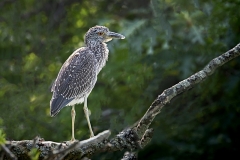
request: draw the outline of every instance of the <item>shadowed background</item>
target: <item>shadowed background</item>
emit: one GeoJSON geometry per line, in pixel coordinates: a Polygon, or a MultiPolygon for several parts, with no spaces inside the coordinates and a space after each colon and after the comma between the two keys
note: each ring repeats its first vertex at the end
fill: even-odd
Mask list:
{"type": "MultiPolygon", "coordinates": [[[[51,97],[50,88],[62,64],[74,50],[84,45],[83,37],[89,28],[95,25],[105,25],[112,31],[123,34],[127,39],[119,41],[115,40],[108,43],[110,52],[107,64],[99,74],[97,83],[89,97],[88,106],[91,111],[91,121],[95,134],[107,129],[111,130],[115,134],[140,119],[154,99],[165,89],[186,78],[204,67],[208,61],[233,47],[240,42],[240,19],[239,0],[225,1],[214,0],[210,1],[160,0],[136,0],[126,1],[114,0],[110,1],[106,0],[54,0],[50,1],[18,0],[1,0],[0,7],[0,128],[9,140],[33,139],[37,134],[46,140],[61,141],[71,140],[71,107],[66,107],[54,118],[50,118],[49,103],[51,97]]],[[[139,153],[139,159],[164,160],[187,159],[218,159],[226,156],[228,157],[239,156],[240,146],[240,98],[240,59],[237,58],[218,69],[211,77],[201,84],[187,92],[180,95],[164,108],[156,118],[152,126],[155,130],[152,142],[139,153]]],[[[83,105],[76,105],[75,138],[81,140],[89,137],[89,132],[83,110],[83,105]]],[[[102,154],[92,159],[118,159],[122,158],[122,153],[102,154]]]]}

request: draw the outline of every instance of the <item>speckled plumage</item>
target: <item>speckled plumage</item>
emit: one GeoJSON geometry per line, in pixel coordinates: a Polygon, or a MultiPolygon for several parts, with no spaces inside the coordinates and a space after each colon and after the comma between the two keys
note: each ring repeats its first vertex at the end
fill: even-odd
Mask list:
{"type": "Polygon", "coordinates": [[[85,47],[80,48],[75,51],[66,61],[61,68],[55,81],[52,86],[51,91],[53,94],[52,98],[50,102],[50,113],[52,117],[59,113],[62,108],[66,106],[74,106],[75,104],[82,103],[88,96],[92,90],[97,80],[97,75],[105,65],[108,58],[108,50],[107,46],[105,42],[112,40],[112,38],[124,39],[124,36],[114,32],[110,32],[109,29],[103,26],[96,26],[89,29],[85,36],[84,43],[85,41],[85,47]]]}
{"type": "Polygon", "coordinates": [[[84,96],[88,96],[96,83],[97,77],[98,64],[93,52],[87,48],[85,47],[81,48],[80,48],[73,53],[67,60],[63,65],[52,87],[53,96],[50,105],[51,103],[51,115],[55,115],[65,106],[71,106],[75,104],[71,102],[80,103],[84,102],[83,101],[84,96]]]}

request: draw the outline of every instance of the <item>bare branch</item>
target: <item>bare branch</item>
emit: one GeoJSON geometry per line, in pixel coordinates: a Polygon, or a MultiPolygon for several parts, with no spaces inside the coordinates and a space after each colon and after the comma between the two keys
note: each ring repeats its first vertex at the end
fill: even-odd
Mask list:
{"type": "Polygon", "coordinates": [[[14,160],[17,160],[17,157],[4,145],[0,145],[1,147],[4,151],[7,156],[14,160]]]}
{"type": "Polygon", "coordinates": [[[219,56],[210,61],[203,69],[186,79],[171,87],[167,89],[160,95],[154,101],[145,114],[139,122],[136,128],[136,131],[139,135],[141,137],[145,131],[150,125],[157,114],[159,114],[163,106],[164,106],[168,103],[170,103],[171,99],[175,97],[181,93],[186,91],[193,87],[204,80],[212,74],[213,74],[216,69],[224,64],[240,55],[240,42],[239,44],[234,47],[234,48],[219,56]]]}
{"type": "Polygon", "coordinates": [[[153,131],[155,131],[151,128],[152,129],[147,129],[143,135],[141,141],[140,139],[141,148],[144,148],[151,140],[153,135],[153,131]]]}
{"type": "Polygon", "coordinates": [[[122,159],[120,160],[137,160],[137,156],[136,153],[132,152],[125,152],[125,153],[122,159]]]}

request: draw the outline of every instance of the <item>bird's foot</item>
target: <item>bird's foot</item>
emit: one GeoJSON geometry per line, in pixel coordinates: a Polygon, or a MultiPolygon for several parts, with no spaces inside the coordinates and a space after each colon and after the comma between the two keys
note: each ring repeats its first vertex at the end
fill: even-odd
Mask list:
{"type": "Polygon", "coordinates": [[[95,134],[91,133],[90,138],[93,137],[95,136],[93,135],[95,134]]]}
{"type": "Polygon", "coordinates": [[[72,142],[76,141],[76,140],[73,136],[70,141],[72,142]]]}

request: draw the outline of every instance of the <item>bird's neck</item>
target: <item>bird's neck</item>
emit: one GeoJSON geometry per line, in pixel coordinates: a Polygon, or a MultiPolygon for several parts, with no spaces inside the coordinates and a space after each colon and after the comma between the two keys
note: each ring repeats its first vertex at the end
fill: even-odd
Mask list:
{"type": "Polygon", "coordinates": [[[90,49],[94,54],[99,66],[99,69],[98,74],[104,66],[105,66],[106,62],[108,59],[108,53],[109,51],[107,47],[107,44],[103,42],[99,42],[101,43],[98,43],[94,45],[88,46],[90,49]]]}

